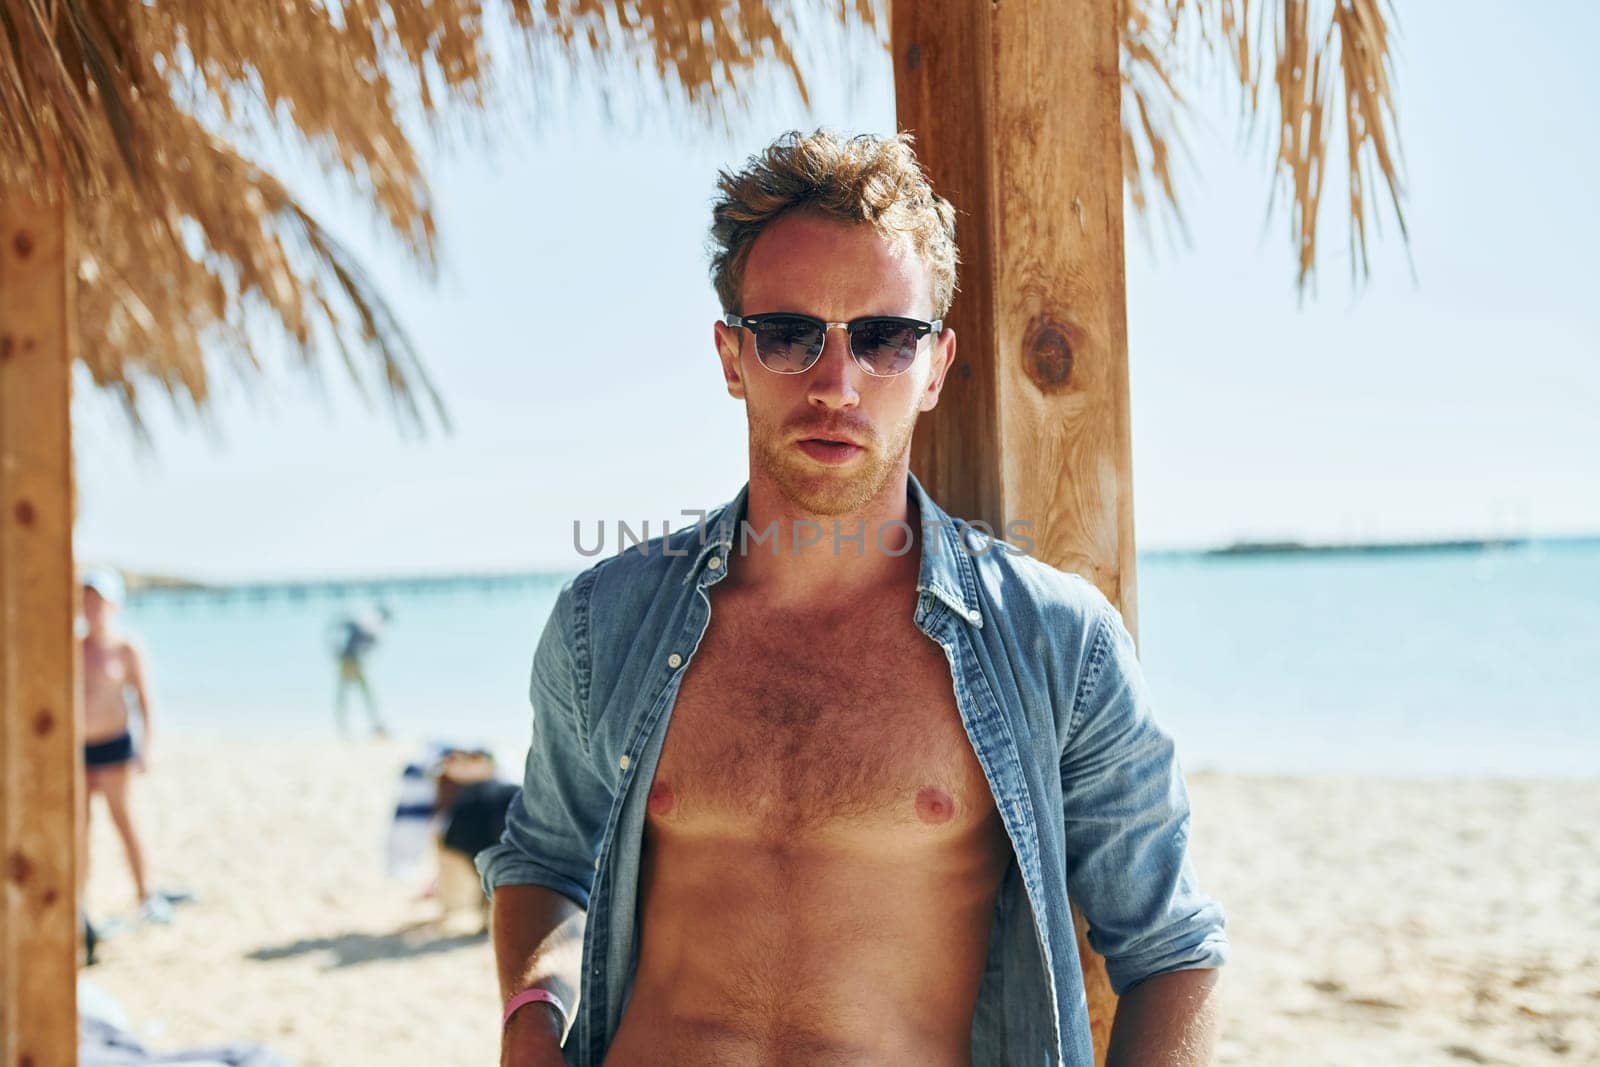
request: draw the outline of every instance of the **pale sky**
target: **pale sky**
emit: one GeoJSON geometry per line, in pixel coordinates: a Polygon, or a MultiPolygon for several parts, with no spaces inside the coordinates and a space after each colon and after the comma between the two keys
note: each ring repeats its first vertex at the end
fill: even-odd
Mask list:
{"type": "MultiPolygon", "coordinates": [[[[1600,243],[1600,152],[1591,136],[1600,90],[1589,50],[1600,37],[1600,7],[1577,0],[1532,5],[1417,0],[1400,6],[1397,79],[1415,279],[1388,213],[1373,250],[1371,283],[1352,291],[1340,205],[1327,204],[1319,292],[1297,300],[1285,217],[1263,221],[1269,186],[1263,145],[1243,142],[1222,92],[1198,103],[1189,131],[1195,174],[1184,189],[1191,242],[1151,246],[1130,221],[1127,254],[1136,534],[1140,548],[1207,546],[1242,538],[1379,539],[1600,532],[1600,308],[1592,259],[1600,243]]],[[[414,335],[457,428],[419,441],[402,436],[381,408],[369,412],[330,365],[322,393],[291,372],[250,384],[218,380],[214,433],[189,425],[159,402],[149,406],[155,449],[139,452],[110,400],[79,390],[80,557],[136,569],[214,578],[578,568],[572,521],[663,519],[729,499],[747,474],[743,410],[723,392],[710,340],[717,306],[706,275],[705,241],[714,176],[790,126],[888,132],[895,125],[889,58],[873,56],[853,95],[814,70],[815,109],[773,103],[729,140],[648,121],[628,129],[566,118],[500,141],[492,155],[428,156],[443,239],[443,278],[430,289],[347,200],[307,192],[326,219],[364,257],[414,335]]]]}

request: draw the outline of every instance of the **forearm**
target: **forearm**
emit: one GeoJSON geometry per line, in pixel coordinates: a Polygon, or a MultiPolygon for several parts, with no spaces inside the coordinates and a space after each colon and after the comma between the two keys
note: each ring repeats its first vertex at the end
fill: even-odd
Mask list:
{"type": "Polygon", "coordinates": [[[148,770],[150,763],[153,746],[152,717],[147,703],[141,693],[136,705],[139,718],[138,742],[136,748],[136,766],[141,770],[148,770]]]}
{"type": "Polygon", "coordinates": [[[572,1012],[577,1001],[581,971],[585,912],[567,897],[541,886],[505,884],[494,891],[492,919],[493,937],[502,1001],[534,986],[550,990],[572,1012]]]}
{"type": "Polygon", "coordinates": [[[1216,1004],[1217,971],[1212,969],[1190,969],[1154,976],[1131,988],[1119,999],[1107,1062],[1109,1067],[1206,1067],[1214,1062],[1219,1027],[1216,1004]]]}
{"type": "Polygon", "coordinates": [[[128,683],[132,688],[138,712],[141,718],[141,735],[147,745],[152,729],[153,723],[152,702],[150,696],[150,689],[143,656],[134,645],[127,645],[126,666],[128,677],[128,683]]]}

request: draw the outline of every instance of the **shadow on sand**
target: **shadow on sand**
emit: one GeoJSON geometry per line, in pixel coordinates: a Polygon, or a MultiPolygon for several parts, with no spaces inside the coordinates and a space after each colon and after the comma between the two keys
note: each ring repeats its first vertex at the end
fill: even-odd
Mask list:
{"type": "Polygon", "coordinates": [[[411,958],[445,952],[481,943],[487,939],[487,931],[467,933],[445,931],[438,922],[430,921],[410,924],[388,934],[352,933],[328,937],[301,939],[284,945],[259,948],[247,954],[248,959],[265,962],[287,959],[314,953],[327,953],[331,958],[324,969],[332,970],[375,961],[411,958]]]}

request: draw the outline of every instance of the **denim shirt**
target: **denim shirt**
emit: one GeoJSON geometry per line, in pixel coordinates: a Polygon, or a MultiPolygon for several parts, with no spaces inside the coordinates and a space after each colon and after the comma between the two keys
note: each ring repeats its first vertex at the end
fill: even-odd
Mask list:
{"type": "MultiPolygon", "coordinates": [[[[907,491],[923,530],[914,624],[945,652],[962,721],[991,790],[1013,851],[996,903],[971,1032],[974,1065],[1093,1064],[1090,1031],[1070,903],[1079,906],[1117,994],[1151,976],[1182,969],[1219,967],[1228,957],[1222,909],[1200,891],[1188,854],[1189,803],[1171,739],[1156,723],[1131,638],[1115,609],[1089,581],[1045,565],[945,514],[912,475],[907,491]]],[[[679,688],[711,619],[710,589],[737,560],[749,486],[698,525],[628,549],[593,566],[563,586],[535,653],[531,679],[532,734],[522,791],[511,803],[503,839],[476,858],[487,893],[504,884],[545,886],[587,908],[580,995],[563,1050],[569,1065],[599,1067],[623,1017],[637,959],[640,868],[647,798],[679,688]]]]}

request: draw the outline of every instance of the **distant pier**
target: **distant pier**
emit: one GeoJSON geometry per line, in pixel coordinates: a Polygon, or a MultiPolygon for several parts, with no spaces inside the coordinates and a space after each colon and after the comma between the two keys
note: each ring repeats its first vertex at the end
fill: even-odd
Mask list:
{"type": "Polygon", "coordinates": [[[506,592],[552,585],[567,576],[551,572],[512,572],[500,573],[289,580],[216,584],[179,579],[129,577],[130,599],[166,603],[254,603],[322,601],[332,603],[355,601],[381,602],[462,592],[483,593],[506,592]]]}

